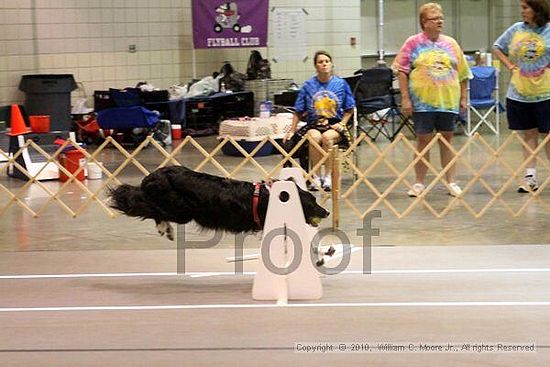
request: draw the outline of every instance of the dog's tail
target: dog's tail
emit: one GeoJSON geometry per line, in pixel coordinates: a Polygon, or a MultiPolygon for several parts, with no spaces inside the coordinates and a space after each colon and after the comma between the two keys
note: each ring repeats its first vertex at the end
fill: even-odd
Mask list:
{"type": "Polygon", "coordinates": [[[140,187],[124,184],[113,188],[110,186],[108,194],[110,198],[110,207],[124,213],[126,216],[137,217],[144,219],[149,218],[154,219],[156,215],[154,208],[147,199],[140,187]]]}

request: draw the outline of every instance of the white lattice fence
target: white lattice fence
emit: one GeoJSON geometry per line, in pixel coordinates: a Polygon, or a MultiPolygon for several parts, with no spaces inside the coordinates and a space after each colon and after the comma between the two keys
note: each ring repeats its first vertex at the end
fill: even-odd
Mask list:
{"type": "Polygon", "coordinates": [[[340,210],[349,210],[362,220],[372,210],[384,208],[400,219],[418,210],[426,210],[437,218],[445,217],[452,210],[464,209],[475,218],[487,215],[492,207],[501,206],[512,216],[523,215],[531,205],[538,205],[550,212],[549,200],[544,194],[550,181],[550,165],[544,154],[544,144],[550,141],[550,136],[534,150],[530,150],[519,134],[513,133],[496,145],[477,133],[460,145],[448,143],[438,134],[422,152],[417,151],[414,142],[401,135],[388,145],[375,144],[363,133],[346,151],[325,153],[318,144],[306,136],[291,152],[287,152],[272,138],[266,137],[249,153],[234,139],[227,137],[221,140],[210,149],[205,148],[198,139],[187,137],[173,149],[167,150],[150,136],[138,146],[129,150],[110,137],[91,153],[69,139],[53,153],[48,153],[31,140],[12,155],[0,150],[0,154],[7,162],[0,166],[0,175],[4,178],[9,167],[19,169],[28,179],[23,182],[10,178],[0,179],[0,216],[16,205],[36,218],[52,205],[58,205],[68,216],[77,217],[93,204],[99,206],[106,215],[113,217],[117,215],[108,205],[105,193],[108,188],[130,179],[125,173],[129,170],[135,172],[131,179],[136,182],[153,170],[162,166],[183,164],[193,169],[231,178],[253,177],[257,180],[275,178],[286,163],[301,168],[294,154],[305,143],[322,152],[322,159],[317,165],[301,172],[309,180],[331,156],[334,161],[332,193],[320,192],[320,202],[326,205],[331,201],[334,227],[339,225],[340,210]],[[107,167],[100,165],[105,178],[94,186],[76,178],[83,167],[71,173],[59,162],[60,153],[71,145],[82,153],[88,162],[98,162],[101,156],[107,156],[120,163],[107,167]],[[33,150],[68,176],[69,180],[56,186],[37,180],[40,171],[33,175],[17,162],[25,149],[33,150]],[[515,184],[522,178],[526,164],[520,152],[522,146],[526,147],[537,162],[540,181],[539,190],[525,195],[515,194],[515,184]],[[428,179],[425,191],[417,198],[407,198],[405,192],[414,184],[414,164],[421,161],[428,167],[428,179]],[[450,197],[441,205],[441,191],[449,188],[444,176],[451,164],[457,164],[457,173],[464,193],[458,197],[450,197]],[[435,159],[439,143],[447,145],[455,156],[447,167],[442,167],[425,159],[424,153],[430,149],[435,159]],[[271,144],[280,155],[280,159],[261,160],[255,156],[266,144],[271,144]],[[39,188],[46,198],[33,206],[25,199],[30,188],[39,188]],[[66,192],[79,189],[85,199],[74,206],[64,199],[66,192]],[[226,144],[240,152],[241,157],[228,157],[221,153],[226,144]],[[153,164],[144,162],[143,154],[146,150],[154,149],[154,154],[148,153],[159,158],[153,164]]]}
{"type": "Polygon", "coordinates": [[[549,141],[550,135],[534,150],[530,149],[518,133],[512,133],[496,147],[478,134],[468,138],[462,146],[451,145],[439,133],[422,152],[418,152],[414,143],[401,134],[392,142],[382,148],[370,140],[365,134],[361,135],[343,155],[342,160],[356,178],[342,190],[341,199],[361,220],[370,212],[384,207],[400,219],[409,215],[420,206],[426,209],[435,217],[440,218],[445,216],[452,210],[461,207],[477,218],[486,214],[490,208],[500,204],[513,217],[521,215],[534,203],[550,210],[549,200],[544,198],[544,190],[550,181],[550,165],[544,154],[544,145],[549,141]],[[526,147],[537,163],[539,177],[547,176],[540,184],[539,189],[526,195],[517,195],[515,184],[523,178],[527,162],[522,158],[521,146],[526,147]],[[437,208],[433,204],[433,199],[439,186],[449,190],[449,184],[445,179],[445,174],[453,164],[457,165],[463,192],[459,197],[450,197],[446,204],[437,208]],[[406,198],[405,192],[414,185],[414,164],[421,161],[428,167],[428,181],[425,189],[417,198],[406,198]],[[436,157],[439,143],[446,145],[452,152],[454,156],[447,166],[441,168],[423,156],[430,149],[432,158],[436,157]],[[357,192],[361,190],[371,196],[372,200],[363,201],[361,208],[356,198],[357,192]],[[374,179],[384,177],[384,184],[376,184],[374,179]],[[410,161],[402,158],[408,155],[412,157],[410,161]],[[403,204],[398,209],[397,203],[403,204]]]}

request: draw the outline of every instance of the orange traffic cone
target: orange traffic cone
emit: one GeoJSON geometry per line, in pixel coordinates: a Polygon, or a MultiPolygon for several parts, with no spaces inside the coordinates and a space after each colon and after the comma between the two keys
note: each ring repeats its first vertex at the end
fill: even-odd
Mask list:
{"type": "Polygon", "coordinates": [[[26,126],[22,115],[18,105],[14,103],[11,107],[10,125],[11,127],[10,133],[6,135],[14,136],[24,134],[30,132],[30,129],[26,126]]]}

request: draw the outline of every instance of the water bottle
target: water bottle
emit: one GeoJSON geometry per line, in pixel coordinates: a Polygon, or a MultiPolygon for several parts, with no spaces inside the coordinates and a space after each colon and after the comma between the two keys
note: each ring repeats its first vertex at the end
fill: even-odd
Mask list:
{"type": "Polygon", "coordinates": [[[262,101],[260,105],[260,118],[269,118],[271,114],[272,107],[273,105],[271,101],[262,101]]]}

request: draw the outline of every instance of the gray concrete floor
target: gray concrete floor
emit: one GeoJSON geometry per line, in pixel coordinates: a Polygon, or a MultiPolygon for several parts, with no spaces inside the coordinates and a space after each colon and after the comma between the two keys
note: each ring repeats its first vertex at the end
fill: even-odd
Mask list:
{"type": "MultiPolygon", "coordinates": [[[[252,300],[251,293],[256,261],[244,262],[243,274],[234,274],[234,264],[224,260],[234,254],[235,237],[226,235],[215,248],[187,250],[184,274],[175,243],[159,237],[152,222],[120,217],[112,219],[94,202],[78,218],[71,218],[53,203],[34,218],[17,206],[9,207],[0,218],[0,366],[203,366],[302,365],[449,366],[544,366],[550,361],[548,276],[550,269],[547,193],[543,191],[523,215],[512,217],[502,205],[496,205],[478,220],[461,206],[455,206],[445,218],[436,218],[420,205],[406,218],[398,219],[386,208],[382,208],[382,218],[372,221],[381,233],[372,239],[372,245],[361,249],[364,240],[356,234],[362,223],[346,205],[342,203],[340,228],[360,250],[352,254],[350,264],[343,273],[322,276],[323,298],[315,301],[290,301],[287,307],[252,300]],[[369,352],[328,353],[296,353],[295,343],[369,343],[369,352]],[[384,352],[377,349],[379,344],[417,345],[424,344],[471,346],[470,350],[439,352],[412,351],[384,352]],[[536,353],[474,351],[474,347],[483,343],[536,344],[536,353]],[[370,261],[362,261],[367,248],[371,251],[370,261]]],[[[38,209],[48,200],[44,191],[34,186],[21,194],[29,206],[38,209]]],[[[428,196],[428,202],[441,211],[451,200],[441,184],[428,196]]],[[[72,185],[61,196],[72,208],[78,208],[88,197],[72,185]]],[[[464,199],[477,209],[490,198],[479,184],[464,199]]],[[[124,159],[112,148],[101,154],[101,159],[111,171],[124,159]]],[[[138,159],[152,170],[163,158],[150,147],[138,159]]],[[[403,209],[411,204],[404,186],[390,197],[393,206],[403,209]]],[[[512,208],[518,208],[529,199],[514,192],[515,185],[502,197],[512,208]]],[[[506,179],[506,170],[499,166],[486,172],[487,180],[496,186],[506,179]]],[[[187,147],[177,159],[191,167],[203,159],[187,147]]],[[[372,174],[372,181],[382,188],[392,180],[385,167],[372,174]]],[[[185,237],[198,242],[212,236],[187,225],[185,237]]],[[[124,170],[121,179],[132,184],[140,180],[139,170],[130,167],[124,170]]],[[[245,254],[256,253],[261,239],[259,235],[246,238],[245,254]]],[[[372,199],[367,191],[358,191],[351,200],[364,208],[372,199]]],[[[14,192],[23,182],[0,176],[1,183],[14,192]]],[[[407,151],[395,153],[397,165],[404,168],[411,156],[407,151]]],[[[480,152],[473,148],[467,162],[475,166],[482,165],[480,152]]],[[[238,176],[246,180],[259,178],[250,164],[238,176]]],[[[459,181],[467,182],[469,174],[466,164],[459,164],[459,181]]],[[[520,152],[512,149],[502,154],[514,164],[520,152]]],[[[235,167],[235,158],[220,155],[216,157],[229,167],[235,167]]],[[[272,165],[277,159],[276,155],[257,159],[261,164],[272,165]]],[[[93,192],[101,187],[101,181],[84,181],[93,192]]],[[[372,158],[365,146],[359,164],[372,158]]],[[[216,143],[207,137],[200,142],[210,148],[216,143]]],[[[351,174],[344,175],[344,189],[351,184],[351,174]]],[[[8,197],[1,193],[0,207],[7,204],[8,197]]],[[[59,182],[47,182],[48,187],[59,188],[59,182]]],[[[498,144],[491,135],[484,135],[491,143],[498,144]]],[[[550,176],[543,167],[539,176],[550,176]]],[[[330,235],[325,242],[339,242],[330,235]]],[[[330,227],[330,217],[321,226],[330,227]]],[[[205,168],[214,173],[213,165],[205,168]]]]}

